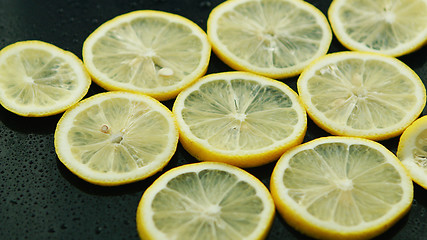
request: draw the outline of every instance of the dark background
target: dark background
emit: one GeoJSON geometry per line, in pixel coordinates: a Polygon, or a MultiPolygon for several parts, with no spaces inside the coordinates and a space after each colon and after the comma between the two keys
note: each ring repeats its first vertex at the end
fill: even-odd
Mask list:
{"type": "MultiPolygon", "coordinates": [[[[102,187],[90,184],[78,178],[62,165],[55,153],[53,142],[54,131],[61,114],[52,117],[36,118],[21,117],[9,112],[0,106],[0,239],[138,239],[135,222],[135,215],[138,203],[145,190],[160,174],[142,181],[118,187],[102,187]]],[[[91,0],[87,1],[69,0],[48,0],[44,1],[24,0],[0,0],[0,49],[15,42],[25,40],[42,40],[72,52],[81,58],[82,45],[87,36],[101,24],[114,17],[134,10],[147,9],[160,10],[178,14],[190,19],[206,31],[206,23],[210,10],[223,1],[217,0],[135,0],[131,1],[113,0],[91,0]]],[[[414,183],[415,198],[410,213],[378,239],[427,239],[427,191],[414,183]]],[[[427,78],[427,46],[412,54],[399,58],[411,67],[422,79],[426,84],[427,78]]],[[[272,228],[267,239],[310,239],[292,230],[277,213],[272,228]]],[[[179,144],[178,149],[165,170],[187,163],[196,162],[179,144]]],[[[275,163],[247,170],[268,186],[269,178],[275,163]]],[[[213,54],[207,73],[223,72],[231,70],[213,54]]],[[[305,141],[329,135],[309,121],[308,129],[305,141]]],[[[399,138],[394,138],[381,143],[395,153],[399,138]]],[[[331,1],[309,1],[325,13],[331,1]]],[[[345,50],[334,37],[329,53],[345,50]]],[[[93,83],[87,96],[104,91],[93,83]]],[[[296,90],[296,78],[282,80],[296,90]]],[[[168,101],[164,104],[171,108],[173,101],[168,101]]],[[[422,115],[426,114],[425,108],[422,115]]]]}

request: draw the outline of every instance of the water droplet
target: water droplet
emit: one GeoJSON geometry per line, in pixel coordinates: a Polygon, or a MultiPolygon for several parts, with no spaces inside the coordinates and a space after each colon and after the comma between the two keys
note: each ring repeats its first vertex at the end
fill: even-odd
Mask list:
{"type": "Polygon", "coordinates": [[[102,227],[98,226],[97,228],[96,226],[95,233],[96,234],[100,234],[102,231],[102,227]]]}
{"type": "Polygon", "coordinates": [[[99,20],[95,18],[96,19],[92,19],[91,22],[91,23],[96,24],[100,23],[99,22],[99,20]]]}
{"type": "Polygon", "coordinates": [[[201,8],[210,8],[212,5],[213,4],[209,1],[201,1],[199,5],[201,8]]]}

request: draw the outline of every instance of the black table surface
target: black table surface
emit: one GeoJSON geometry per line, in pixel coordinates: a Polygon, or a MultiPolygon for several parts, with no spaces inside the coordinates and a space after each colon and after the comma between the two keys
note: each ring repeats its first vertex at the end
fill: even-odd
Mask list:
{"type": "MultiPolygon", "coordinates": [[[[61,114],[49,117],[37,118],[28,118],[17,116],[0,106],[0,239],[138,239],[135,221],[135,215],[138,203],[145,190],[161,173],[138,182],[116,187],[101,187],[83,181],[70,172],[58,159],[55,153],[53,142],[54,131],[61,114]]],[[[211,9],[224,1],[216,0],[86,0],[0,0],[0,49],[15,42],[25,40],[42,40],[74,53],[81,58],[82,45],[87,36],[101,24],[114,17],[131,11],[145,9],[159,10],[178,14],[192,20],[205,30],[207,19],[211,9]]],[[[414,201],[410,212],[393,227],[376,239],[427,239],[427,191],[414,183],[414,201]]],[[[399,58],[413,69],[421,78],[426,85],[427,78],[427,45],[416,52],[399,58]]],[[[310,239],[290,228],[277,213],[267,239],[310,239]]],[[[180,165],[197,161],[179,145],[177,151],[164,171],[180,165]]],[[[269,178],[275,163],[247,170],[268,186],[269,178]]],[[[212,53],[207,74],[232,70],[212,53]]],[[[304,141],[329,135],[309,120],[308,130],[304,141]]],[[[326,14],[330,1],[308,1],[326,14]]],[[[399,138],[379,142],[395,153],[399,138]]],[[[329,52],[334,52],[346,50],[334,37],[329,52]]],[[[87,96],[105,91],[93,82],[87,96]]],[[[297,77],[282,80],[295,90],[297,77]]],[[[169,108],[174,104],[172,100],[163,102],[169,108]]],[[[422,115],[426,114],[425,108],[422,115]]]]}

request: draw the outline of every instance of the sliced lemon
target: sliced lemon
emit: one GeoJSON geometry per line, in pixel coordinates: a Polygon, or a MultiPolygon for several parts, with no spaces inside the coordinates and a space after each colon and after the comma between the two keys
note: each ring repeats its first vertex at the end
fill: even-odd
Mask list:
{"type": "Polygon", "coordinates": [[[352,52],[341,52],[327,55],[318,59],[301,74],[297,83],[299,93],[309,115],[315,123],[331,134],[363,137],[375,140],[382,140],[397,136],[419,116],[426,103],[426,89],[418,75],[406,65],[395,58],[372,53],[352,52]]]}
{"type": "Polygon", "coordinates": [[[259,180],[242,169],[223,163],[204,162],[184,165],[170,170],[157,179],[143,194],[137,210],[137,226],[140,237],[145,240],[170,239],[186,239],[225,240],[244,239],[248,240],[265,238],[271,226],[275,212],[275,207],[269,191],[259,180]]]}
{"type": "Polygon", "coordinates": [[[184,148],[197,159],[204,161],[219,161],[242,167],[250,167],[259,166],[278,159],[285,150],[302,142],[305,135],[307,124],[306,114],[296,93],[284,83],[254,74],[242,72],[226,72],[215,74],[207,75],[188,88],[182,91],[177,97],[173,107],[173,112],[176,117],[180,134],[180,140],[184,148]]]}
{"type": "Polygon", "coordinates": [[[327,20],[321,11],[304,1],[284,0],[231,0],[223,3],[214,8],[209,16],[207,26],[208,37],[217,56],[233,69],[247,71],[274,78],[284,78],[298,75],[310,62],[328,51],[333,36],[327,20]]]}
{"type": "Polygon", "coordinates": [[[83,57],[84,63],[97,84],[108,90],[123,90],[143,93],[151,96],[159,100],[166,100],[174,98],[181,90],[205,73],[209,62],[211,49],[205,33],[199,26],[187,19],[178,15],[159,11],[141,10],[121,15],[103,24],[90,34],[83,44],[83,57]]]}
{"type": "Polygon", "coordinates": [[[353,50],[377,52],[393,56],[400,56],[415,51],[424,45],[427,41],[427,1],[423,0],[399,0],[401,1],[389,0],[374,1],[370,0],[333,0],[328,11],[328,15],[333,31],[340,42],[349,49],[353,50]]]}
{"type": "Polygon", "coordinates": [[[412,123],[403,133],[401,137],[398,145],[397,156],[401,161],[404,166],[408,169],[410,175],[415,182],[427,190],[427,116],[423,116],[412,123]]]}
{"type": "Polygon", "coordinates": [[[360,138],[338,137],[327,137],[316,139],[296,147],[284,154],[277,163],[272,174],[270,189],[277,208],[287,223],[303,233],[318,239],[369,239],[380,234],[388,229],[408,212],[411,206],[413,198],[413,184],[405,169],[394,154],[377,142],[360,138]]]}
{"type": "Polygon", "coordinates": [[[132,182],[146,178],[161,170],[169,161],[176,150],[178,139],[178,131],[171,111],[158,101],[146,95],[124,92],[108,92],[95,95],[84,100],[67,110],[59,121],[56,129],[54,139],[56,152],[60,160],[68,169],[79,177],[89,182],[100,185],[118,185],[132,182]]]}
{"type": "Polygon", "coordinates": [[[91,80],[80,59],[72,53],[61,49],[51,44],[40,41],[22,41],[10,45],[4,48],[0,52],[0,104],[9,111],[22,116],[37,117],[49,116],[62,112],[82,99],[86,94],[90,86],[91,80]]]}

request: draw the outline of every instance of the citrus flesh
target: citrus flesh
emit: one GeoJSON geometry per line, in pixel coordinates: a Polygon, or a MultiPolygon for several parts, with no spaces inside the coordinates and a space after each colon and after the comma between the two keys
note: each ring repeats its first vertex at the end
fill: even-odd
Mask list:
{"type": "Polygon", "coordinates": [[[275,167],[271,178],[270,187],[277,209],[287,223],[303,233],[318,239],[368,239],[378,235],[385,231],[405,215],[411,207],[413,196],[413,187],[412,182],[403,166],[393,153],[378,143],[367,139],[346,137],[326,137],[316,139],[298,146],[287,152],[280,158],[275,167]]]}
{"type": "Polygon", "coordinates": [[[210,57],[211,48],[206,35],[200,27],[184,17],[166,12],[147,10],[140,10],[121,15],[103,24],[90,34],[84,43],[83,50],[84,63],[96,83],[107,90],[123,90],[147,94],[159,100],[168,100],[173,98],[184,88],[206,72],[210,57]]]}
{"type": "Polygon", "coordinates": [[[301,74],[297,82],[298,91],[308,114],[315,123],[330,133],[336,135],[363,137],[375,140],[382,140],[397,136],[419,116],[426,103],[426,90],[424,84],[415,72],[402,62],[394,58],[383,55],[361,52],[342,52],[329,54],[318,59],[301,74]]]}
{"type": "Polygon", "coordinates": [[[328,16],[333,30],[338,39],[343,45],[352,50],[377,52],[393,56],[401,56],[412,52],[423,46],[427,41],[427,5],[427,1],[423,0],[404,0],[400,1],[388,0],[373,1],[369,0],[334,0],[331,5],[328,11],[328,16]]]}
{"type": "Polygon", "coordinates": [[[1,105],[10,111],[21,116],[40,117],[53,115],[64,111],[82,99],[86,94],[90,86],[91,80],[80,59],[72,53],[59,48],[49,43],[33,40],[35,41],[24,41],[15,43],[3,48],[0,52],[0,101],[1,105]]]}
{"type": "Polygon", "coordinates": [[[284,78],[298,75],[310,62],[328,51],[333,36],[327,20],[323,13],[313,6],[303,1],[277,0],[247,0],[239,1],[233,0],[224,2],[213,9],[208,18],[207,32],[214,51],[219,58],[231,67],[237,70],[247,71],[274,78],[284,78]]]}
{"type": "Polygon", "coordinates": [[[423,116],[412,123],[404,132],[400,138],[397,153],[398,157],[409,172],[410,175],[415,182],[427,190],[427,117],[423,116]]]}
{"type": "Polygon", "coordinates": [[[274,204],[270,194],[262,182],[245,171],[236,167],[224,163],[204,162],[203,163],[187,164],[168,171],[158,178],[144,193],[139,204],[137,212],[137,227],[141,239],[185,239],[228,240],[237,239],[265,239],[271,226],[275,211],[274,204]]]}
{"type": "Polygon", "coordinates": [[[219,161],[242,167],[250,167],[259,166],[278,159],[285,150],[302,142],[305,134],[307,123],[306,114],[296,93],[284,83],[250,73],[240,72],[227,72],[216,74],[207,75],[179,94],[173,106],[173,112],[177,120],[180,136],[180,141],[185,149],[199,160],[206,161],[219,161]]]}
{"type": "Polygon", "coordinates": [[[89,182],[100,185],[119,185],[132,182],[146,178],[161,170],[169,161],[176,150],[178,139],[178,132],[174,118],[169,109],[153,98],[140,94],[124,92],[109,92],[98,94],[88,98],[66,111],[58,123],[55,133],[55,149],[60,160],[68,169],[81,178],[89,182]]]}

